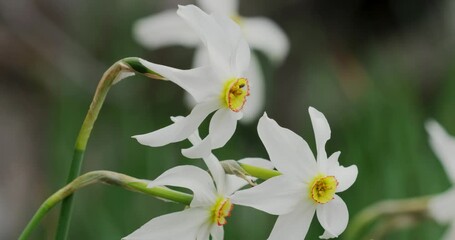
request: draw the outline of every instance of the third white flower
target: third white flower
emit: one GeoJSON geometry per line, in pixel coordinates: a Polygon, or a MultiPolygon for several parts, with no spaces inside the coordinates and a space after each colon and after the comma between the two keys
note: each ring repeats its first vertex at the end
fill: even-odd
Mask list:
{"type": "Polygon", "coordinates": [[[253,188],[237,192],[233,197],[235,204],[250,206],[271,214],[280,215],[268,239],[273,240],[304,240],[313,217],[315,213],[325,231],[321,238],[325,239],[339,236],[346,228],[348,221],[348,210],[346,204],[336,193],[342,192],[349,188],[354,182],[358,173],[357,167],[353,165],[346,168],[338,164],[339,151],[328,157],[325,150],[325,144],[330,139],[331,131],[328,123],[324,115],[315,109],[310,107],[309,111],[315,135],[318,156],[314,156],[305,140],[293,132],[280,126],[273,120],[264,115],[260,120],[258,126],[258,133],[269,155],[271,161],[282,175],[272,178],[253,188]]]}

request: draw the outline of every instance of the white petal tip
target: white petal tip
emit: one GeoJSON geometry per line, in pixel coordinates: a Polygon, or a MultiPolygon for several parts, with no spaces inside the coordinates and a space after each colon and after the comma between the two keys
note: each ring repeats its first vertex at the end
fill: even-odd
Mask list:
{"type": "Polygon", "coordinates": [[[189,9],[194,8],[192,9],[196,8],[197,8],[197,7],[191,4],[187,5],[178,5],[178,7],[177,14],[181,15],[179,14],[183,12],[181,11],[189,11],[189,9]]]}
{"type": "Polygon", "coordinates": [[[141,144],[143,144],[141,138],[142,138],[141,135],[133,135],[135,136],[131,136],[131,138],[136,140],[141,144]]]}
{"type": "Polygon", "coordinates": [[[324,116],[322,113],[315,108],[310,106],[308,109],[308,112],[311,114],[313,114],[317,117],[324,116]]]}
{"type": "Polygon", "coordinates": [[[159,147],[164,145],[160,145],[154,144],[148,140],[146,136],[143,136],[147,134],[145,134],[141,135],[135,135],[130,138],[136,139],[139,144],[152,147],[159,147]]]}
{"type": "Polygon", "coordinates": [[[347,168],[352,168],[352,173],[355,177],[354,176],[354,181],[357,179],[358,175],[358,167],[356,165],[352,165],[347,168]]]}
{"type": "Polygon", "coordinates": [[[266,120],[271,120],[266,112],[265,111],[263,115],[259,120],[259,122],[266,120]]]}
{"type": "Polygon", "coordinates": [[[174,121],[174,123],[179,121],[185,118],[182,116],[171,116],[170,118],[173,123],[174,121]]]}
{"type": "Polygon", "coordinates": [[[340,156],[341,152],[342,151],[337,151],[333,153],[333,155],[337,154],[335,155],[340,156]]]}
{"type": "Polygon", "coordinates": [[[208,157],[211,153],[211,145],[210,140],[206,138],[201,142],[198,144],[186,149],[182,149],[182,155],[186,156],[185,157],[193,159],[198,158],[203,158],[208,157]]]}
{"type": "Polygon", "coordinates": [[[425,122],[425,127],[428,133],[430,133],[436,130],[436,129],[440,128],[440,126],[437,121],[433,120],[435,119],[430,119],[425,122]]]}
{"type": "Polygon", "coordinates": [[[358,167],[355,165],[350,165],[352,166],[348,166],[350,167],[354,169],[355,169],[356,177],[358,174],[358,167]]]}
{"type": "Polygon", "coordinates": [[[324,232],[324,234],[320,236],[319,235],[319,239],[325,239],[338,238],[338,237],[337,235],[333,235],[327,232],[324,232]]]}

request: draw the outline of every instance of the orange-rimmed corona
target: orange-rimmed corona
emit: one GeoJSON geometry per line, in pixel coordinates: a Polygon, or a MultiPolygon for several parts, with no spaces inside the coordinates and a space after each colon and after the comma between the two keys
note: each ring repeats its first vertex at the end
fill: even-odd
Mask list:
{"type": "Polygon", "coordinates": [[[327,203],[333,199],[336,192],[336,189],[338,185],[338,181],[337,180],[334,176],[329,176],[319,175],[315,177],[310,185],[310,192],[309,194],[311,199],[318,203],[323,204],[327,203]]]}
{"type": "Polygon", "coordinates": [[[229,198],[219,198],[211,210],[212,218],[213,222],[217,224],[218,226],[222,226],[226,224],[227,222],[226,218],[229,217],[234,206],[231,202],[229,198]]]}
{"type": "Polygon", "coordinates": [[[225,83],[222,94],[222,100],[226,107],[235,112],[241,111],[245,104],[247,100],[247,98],[250,94],[250,87],[247,78],[232,78],[225,83]]]}

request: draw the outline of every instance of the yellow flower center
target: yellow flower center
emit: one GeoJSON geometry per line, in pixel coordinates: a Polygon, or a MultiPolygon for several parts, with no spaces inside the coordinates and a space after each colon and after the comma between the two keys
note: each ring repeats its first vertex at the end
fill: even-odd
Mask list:
{"type": "Polygon", "coordinates": [[[235,112],[239,112],[243,107],[246,101],[247,96],[249,96],[249,84],[247,78],[232,78],[225,83],[221,98],[226,107],[230,109],[235,112]]]}
{"type": "Polygon", "coordinates": [[[212,216],[212,221],[218,225],[218,226],[222,226],[226,224],[227,222],[226,217],[229,217],[234,206],[228,198],[219,198],[214,205],[211,210],[212,216]]]}
{"type": "Polygon", "coordinates": [[[338,183],[335,177],[333,176],[329,176],[319,175],[315,177],[310,185],[310,192],[309,194],[311,199],[312,199],[316,202],[322,204],[324,204],[332,200],[336,191],[336,190],[338,183]]]}
{"type": "Polygon", "coordinates": [[[230,18],[239,25],[241,26],[243,23],[243,18],[241,16],[237,15],[232,15],[230,18]]]}

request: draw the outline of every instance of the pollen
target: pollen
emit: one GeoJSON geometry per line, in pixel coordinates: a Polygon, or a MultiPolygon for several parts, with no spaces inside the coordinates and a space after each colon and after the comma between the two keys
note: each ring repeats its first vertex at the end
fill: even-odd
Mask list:
{"type": "Polygon", "coordinates": [[[247,78],[232,78],[225,83],[222,95],[222,100],[226,107],[230,109],[235,112],[239,112],[243,107],[246,102],[247,98],[250,94],[249,84],[247,78]]]}
{"type": "Polygon", "coordinates": [[[310,185],[310,192],[309,194],[311,199],[318,203],[323,204],[327,203],[332,200],[335,194],[337,186],[338,186],[338,182],[334,176],[330,176],[318,175],[320,176],[316,176],[310,185]]]}
{"type": "Polygon", "coordinates": [[[227,222],[226,218],[230,216],[234,205],[231,203],[230,199],[226,198],[219,198],[214,205],[211,210],[212,212],[212,221],[218,225],[218,226],[222,226],[226,224],[227,222]]]}

